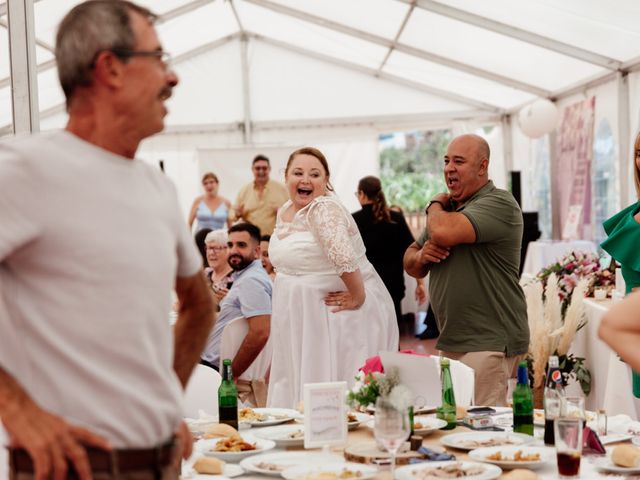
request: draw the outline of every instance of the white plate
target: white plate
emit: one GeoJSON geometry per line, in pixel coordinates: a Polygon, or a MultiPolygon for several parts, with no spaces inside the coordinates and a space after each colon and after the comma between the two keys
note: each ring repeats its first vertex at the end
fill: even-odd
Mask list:
{"type": "Polygon", "coordinates": [[[343,457],[338,455],[327,454],[320,452],[291,452],[278,452],[261,454],[245,458],[240,462],[240,466],[247,471],[267,475],[276,476],[280,476],[281,472],[294,466],[315,464],[332,463],[343,461],[343,457]],[[267,464],[277,467],[282,467],[277,470],[266,468],[267,464]]]}
{"type": "Polygon", "coordinates": [[[485,432],[480,432],[458,433],[451,434],[441,437],[440,442],[446,446],[462,450],[471,450],[484,447],[481,445],[469,445],[465,443],[473,441],[479,442],[486,441],[493,438],[503,438],[508,437],[513,443],[502,445],[504,447],[518,445],[524,445],[532,442],[536,439],[532,436],[519,433],[487,431],[485,432]]]}
{"type": "Polygon", "coordinates": [[[228,462],[237,462],[246,457],[264,452],[273,449],[276,443],[270,440],[258,439],[243,435],[243,439],[248,442],[256,444],[256,449],[237,452],[219,452],[212,450],[221,438],[213,439],[199,440],[196,444],[198,450],[206,456],[210,456],[218,458],[228,462]]]}
{"type": "Polygon", "coordinates": [[[613,443],[628,441],[630,438],[635,445],[640,445],[640,437],[633,437],[631,434],[613,433],[612,434],[601,436],[599,438],[602,444],[605,445],[613,443]]]}
{"type": "Polygon", "coordinates": [[[347,421],[348,430],[353,430],[357,428],[361,423],[366,422],[372,418],[369,414],[358,412],[349,412],[350,414],[355,416],[356,417],[356,421],[347,421]]]}
{"type": "Polygon", "coordinates": [[[468,480],[492,480],[497,478],[501,475],[502,471],[498,466],[490,464],[466,461],[440,461],[436,462],[427,462],[419,464],[408,465],[395,469],[395,479],[400,480],[419,480],[426,476],[426,472],[422,473],[423,470],[428,470],[452,464],[458,463],[464,469],[474,466],[479,466],[483,468],[482,473],[463,477],[468,480]]]}
{"type": "Polygon", "coordinates": [[[595,464],[596,468],[601,471],[613,473],[628,474],[633,474],[640,473],[640,466],[634,467],[622,467],[614,464],[611,459],[610,454],[608,454],[607,457],[596,459],[595,464]]]}
{"type": "Polygon", "coordinates": [[[254,412],[265,415],[265,420],[259,421],[258,420],[252,421],[240,421],[241,424],[249,424],[253,427],[260,426],[270,426],[284,423],[297,418],[302,418],[302,416],[297,410],[282,408],[253,408],[254,412]]]}
{"type": "MultiPolygon", "coordinates": [[[[418,414],[431,413],[435,412],[437,408],[436,406],[424,405],[414,405],[414,415],[418,414]]],[[[375,412],[375,408],[373,405],[369,405],[366,409],[367,413],[374,414],[375,412]]]]}
{"type": "Polygon", "coordinates": [[[185,472],[183,470],[183,475],[186,476],[192,480],[209,480],[227,478],[231,478],[239,476],[244,474],[245,470],[239,465],[230,463],[226,463],[223,467],[223,471],[221,475],[204,474],[200,474],[196,472],[191,468],[185,472]]]}
{"type": "Polygon", "coordinates": [[[374,466],[357,463],[343,462],[338,463],[314,464],[300,465],[286,469],[280,474],[287,480],[304,480],[311,475],[333,473],[336,475],[335,479],[339,480],[340,473],[346,469],[352,472],[357,472],[357,480],[364,480],[372,478],[378,474],[378,469],[374,466]]]}
{"type": "Polygon", "coordinates": [[[555,458],[555,448],[520,446],[498,446],[496,447],[489,447],[476,449],[469,452],[469,457],[474,460],[494,464],[506,469],[522,468],[533,469],[539,468],[551,461],[555,458]],[[535,454],[539,454],[539,460],[521,461],[514,460],[515,454],[519,451],[526,456],[535,454]],[[488,456],[496,454],[497,452],[501,452],[503,459],[499,460],[487,459],[488,456]]]}
{"type": "Polygon", "coordinates": [[[447,425],[447,421],[431,416],[414,416],[414,434],[424,436],[428,435],[441,428],[447,425]],[[421,423],[423,428],[415,428],[415,423],[421,423]]]}
{"type": "Polygon", "coordinates": [[[257,430],[253,433],[256,437],[274,441],[278,447],[302,446],[304,443],[304,425],[298,424],[291,425],[281,425],[262,428],[257,430]],[[291,438],[290,435],[296,432],[301,432],[302,436],[295,438],[291,438]]]}

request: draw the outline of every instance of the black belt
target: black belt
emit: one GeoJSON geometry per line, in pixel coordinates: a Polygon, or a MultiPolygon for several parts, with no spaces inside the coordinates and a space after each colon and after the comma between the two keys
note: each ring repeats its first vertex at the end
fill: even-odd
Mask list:
{"type": "MultiPolygon", "coordinates": [[[[86,447],[86,451],[92,472],[108,472],[112,473],[151,470],[156,471],[172,463],[174,452],[174,442],[172,440],[165,444],[151,449],[123,449],[107,451],[94,448],[86,447]]],[[[34,465],[28,452],[21,448],[9,448],[10,466],[11,471],[25,473],[34,473],[34,465]]],[[[69,477],[76,477],[73,465],[69,464],[69,477]]]]}

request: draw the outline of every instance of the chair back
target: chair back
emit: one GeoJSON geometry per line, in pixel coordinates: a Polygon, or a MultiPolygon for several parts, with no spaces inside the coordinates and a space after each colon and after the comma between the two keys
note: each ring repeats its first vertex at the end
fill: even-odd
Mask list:
{"type": "MultiPolygon", "coordinates": [[[[222,368],[222,363],[223,359],[228,358],[233,359],[245,338],[249,329],[248,322],[245,317],[239,317],[230,321],[223,329],[220,346],[220,368],[222,368]]],[[[271,363],[272,345],[271,339],[269,339],[260,353],[253,362],[239,378],[245,380],[249,380],[264,379],[271,363]]]]}
{"type": "Polygon", "coordinates": [[[187,384],[184,395],[184,417],[199,419],[199,409],[211,415],[217,416],[218,412],[218,389],[221,382],[221,377],[219,373],[212,368],[201,364],[197,364],[187,384]]]}

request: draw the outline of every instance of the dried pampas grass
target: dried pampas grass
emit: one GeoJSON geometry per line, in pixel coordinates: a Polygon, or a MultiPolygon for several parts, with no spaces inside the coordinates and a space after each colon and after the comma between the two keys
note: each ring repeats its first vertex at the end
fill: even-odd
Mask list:
{"type": "Polygon", "coordinates": [[[586,322],[584,314],[584,297],[587,292],[589,281],[583,278],[574,289],[570,304],[563,320],[562,313],[562,303],[559,295],[558,278],[552,273],[548,278],[543,300],[543,288],[541,280],[529,284],[524,287],[530,333],[529,355],[532,361],[533,377],[533,387],[543,387],[546,375],[546,367],[549,356],[553,354],[566,355],[577,332],[586,322]]]}

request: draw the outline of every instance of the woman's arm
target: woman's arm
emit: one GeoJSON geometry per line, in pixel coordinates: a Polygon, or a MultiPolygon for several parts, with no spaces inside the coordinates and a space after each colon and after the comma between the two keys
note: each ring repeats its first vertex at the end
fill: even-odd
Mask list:
{"type": "Polygon", "coordinates": [[[196,216],[196,212],[200,201],[201,201],[202,197],[201,198],[200,196],[195,199],[193,203],[188,217],[188,221],[189,227],[192,227],[196,216]]]}
{"type": "Polygon", "coordinates": [[[353,272],[343,272],[340,276],[348,291],[330,292],[325,298],[325,304],[337,307],[331,312],[338,312],[342,310],[354,310],[361,307],[366,297],[363,280],[359,269],[353,272]]]}
{"type": "Polygon", "coordinates": [[[608,345],[620,355],[622,359],[637,371],[640,371],[640,349],[637,348],[640,343],[640,292],[630,294],[625,300],[620,303],[615,305],[605,314],[600,325],[598,333],[601,339],[605,341],[608,345]]]}
{"type": "Polygon", "coordinates": [[[230,201],[224,198],[224,202],[228,209],[226,222],[227,224],[227,228],[231,228],[233,221],[233,215],[232,206],[230,201]]]}

